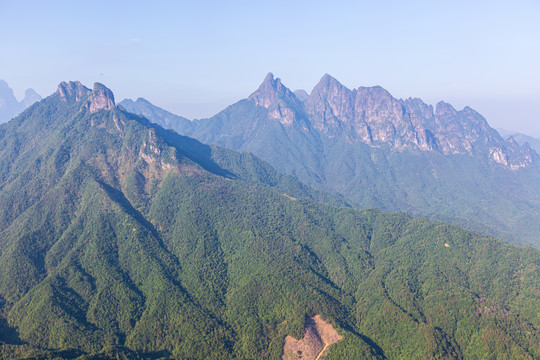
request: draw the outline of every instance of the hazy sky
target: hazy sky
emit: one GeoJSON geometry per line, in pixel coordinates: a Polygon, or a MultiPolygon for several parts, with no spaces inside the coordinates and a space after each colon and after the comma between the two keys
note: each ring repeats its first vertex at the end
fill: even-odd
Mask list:
{"type": "Polygon", "coordinates": [[[254,91],[270,70],[289,88],[311,90],[324,73],[329,73],[348,87],[381,85],[398,98],[419,97],[431,104],[444,100],[459,108],[469,105],[484,115],[492,126],[513,129],[540,136],[540,0],[442,1],[293,1],[202,1],[46,1],[0,0],[0,79],[6,79],[19,98],[29,86],[42,95],[50,95],[62,80],[79,80],[89,87],[97,80],[113,90],[117,99],[143,97],[163,108],[190,118],[208,117],[254,91]]]}

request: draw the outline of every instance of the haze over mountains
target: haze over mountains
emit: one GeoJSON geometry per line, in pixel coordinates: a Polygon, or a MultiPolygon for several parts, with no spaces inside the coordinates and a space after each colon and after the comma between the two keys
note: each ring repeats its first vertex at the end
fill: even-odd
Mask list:
{"type": "Polygon", "coordinates": [[[509,139],[511,138],[523,146],[526,142],[538,153],[540,153],[540,139],[536,137],[513,131],[509,130],[501,129],[497,129],[498,131],[504,138],[509,139]]]}
{"type": "Polygon", "coordinates": [[[490,127],[481,115],[469,107],[459,110],[441,101],[434,108],[418,99],[396,99],[381,87],[362,87],[350,90],[326,73],[309,95],[304,91],[291,91],[281,81],[269,73],[258,89],[246,99],[232,105],[211,118],[191,121],[163,112],[142,99],[120,102],[128,111],[143,114],[156,123],[203,142],[251,152],[267,161],[278,170],[293,175],[303,182],[318,189],[337,193],[362,208],[372,207],[408,213],[456,223],[469,228],[486,232],[516,243],[540,245],[540,164],[538,154],[527,144],[520,144],[513,139],[506,140],[490,127]]]}
{"type": "Polygon", "coordinates": [[[40,95],[36,93],[33,89],[27,89],[25,92],[25,96],[22,101],[18,102],[14,95],[12,90],[5,81],[0,79],[0,124],[8,121],[20,113],[25,109],[34,103],[42,99],[40,95]]]}
{"type": "MultiPolygon", "coordinates": [[[[0,127],[0,355],[1,359],[146,359],[169,358],[196,359],[280,359],[288,335],[300,340],[313,321],[331,324],[338,334],[325,359],[534,359],[540,357],[539,309],[540,252],[533,248],[519,248],[451,225],[374,210],[357,210],[323,204],[343,204],[340,199],[307,188],[291,176],[282,175],[253,155],[202,143],[168,130],[116,106],[113,93],[99,82],[90,90],[78,82],[60,83],[58,91],[0,127]]],[[[301,131],[311,125],[302,102],[274,78],[264,86],[280,90],[278,96],[258,93],[228,109],[246,109],[246,115],[257,114],[261,133],[293,128],[301,131]]],[[[488,157],[484,160],[514,174],[532,167],[534,163],[515,170],[488,157]]],[[[320,115],[323,125],[329,117],[320,115]]],[[[422,154],[434,151],[414,149],[422,154]]]]}

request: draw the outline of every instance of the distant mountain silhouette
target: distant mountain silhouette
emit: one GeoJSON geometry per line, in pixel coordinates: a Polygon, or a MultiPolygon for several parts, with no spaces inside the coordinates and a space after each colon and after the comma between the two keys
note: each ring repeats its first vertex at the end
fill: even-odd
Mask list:
{"type": "Polygon", "coordinates": [[[19,114],[25,109],[36,102],[42,99],[40,95],[36,93],[33,89],[27,89],[25,93],[25,98],[20,102],[18,102],[13,93],[13,91],[4,80],[0,80],[0,124],[8,121],[14,117],[19,114]]]}

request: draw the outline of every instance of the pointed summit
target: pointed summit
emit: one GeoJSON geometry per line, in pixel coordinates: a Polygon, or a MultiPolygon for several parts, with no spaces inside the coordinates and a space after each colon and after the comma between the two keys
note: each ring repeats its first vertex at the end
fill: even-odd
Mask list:
{"type": "Polygon", "coordinates": [[[274,81],[274,74],[271,72],[269,72],[266,76],[264,80],[263,79],[263,84],[266,83],[274,83],[275,79],[274,81]]]}
{"type": "Polygon", "coordinates": [[[292,91],[282,84],[281,79],[277,78],[270,72],[267,75],[257,90],[248,97],[249,100],[262,107],[269,108],[277,103],[278,100],[282,100],[293,103],[297,107],[300,103],[292,91]]]}
{"type": "Polygon", "coordinates": [[[443,101],[439,101],[436,105],[435,114],[437,116],[456,116],[457,114],[457,110],[450,104],[443,101]]]}
{"type": "Polygon", "coordinates": [[[350,122],[354,117],[354,107],[355,93],[341,84],[338,80],[326,73],[315,86],[308,98],[304,101],[306,112],[312,116],[315,127],[321,131],[328,132],[336,131],[346,123],[350,122]]]}
{"type": "Polygon", "coordinates": [[[317,89],[328,88],[343,88],[344,86],[336,79],[327,73],[325,73],[313,90],[312,93],[317,89]]]}
{"type": "Polygon", "coordinates": [[[322,83],[339,83],[339,81],[329,74],[327,73],[325,73],[322,77],[319,82],[322,83]]]}
{"type": "Polygon", "coordinates": [[[330,97],[340,96],[345,93],[350,96],[351,91],[340,83],[339,81],[327,73],[326,72],[311,92],[310,96],[306,101],[311,103],[320,101],[320,99],[327,99],[330,97]]]}

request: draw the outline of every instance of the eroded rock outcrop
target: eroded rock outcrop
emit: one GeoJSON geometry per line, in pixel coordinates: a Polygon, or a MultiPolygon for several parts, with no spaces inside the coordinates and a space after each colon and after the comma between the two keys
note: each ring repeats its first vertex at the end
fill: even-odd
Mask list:
{"type": "Polygon", "coordinates": [[[286,126],[290,126],[298,119],[303,107],[302,103],[294,94],[294,93],[282,84],[280,78],[274,78],[274,74],[270,73],[265,77],[263,82],[257,90],[248,97],[248,100],[253,102],[257,105],[268,109],[268,117],[271,119],[276,120],[286,126]]]}
{"type": "Polygon", "coordinates": [[[59,84],[57,91],[62,100],[70,104],[86,101],[85,106],[89,109],[92,114],[100,110],[111,110],[116,108],[113,92],[101,83],[95,83],[93,90],[91,90],[78,81],[63,82],[59,84]]]}
{"type": "Polygon", "coordinates": [[[68,104],[72,104],[80,101],[86,98],[91,92],[91,90],[87,88],[78,81],[74,82],[70,81],[68,82],[61,82],[58,86],[58,93],[63,101],[67,102],[68,104]]]}
{"type": "Polygon", "coordinates": [[[112,110],[115,106],[114,96],[111,90],[106,87],[103,84],[95,82],[93,90],[90,99],[90,112],[96,112],[100,110],[112,110]]]}
{"type": "Polygon", "coordinates": [[[505,140],[494,130],[480,114],[469,107],[457,111],[452,105],[441,101],[434,108],[419,99],[396,99],[386,90],[379,86],[358,88],[351,90],[326,73],[308,96],[306,92],[298,92],[298,97],[285,86],[280,80],[269,73],[259,88],[247,99],[268,110],[268,118],[289,126],[299,119],[305,119],[306,127],[315,129],[323,136],[334,139],[341,139],[347,143],[361,142],[374,147],[387,146],[399,151],[407,149],[417,149],[423,151],[437,151],[447,155],[474,155],[487,156],[493,161],[503,166],[513,169],[529,166],[536,158],[535,152],[519,145],[505,140]]]}

